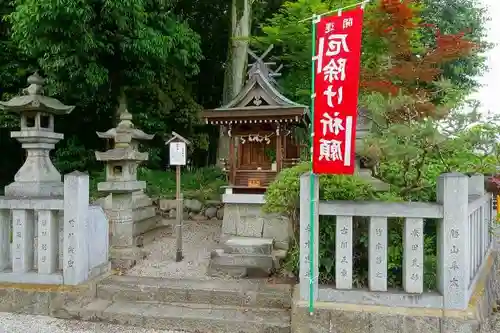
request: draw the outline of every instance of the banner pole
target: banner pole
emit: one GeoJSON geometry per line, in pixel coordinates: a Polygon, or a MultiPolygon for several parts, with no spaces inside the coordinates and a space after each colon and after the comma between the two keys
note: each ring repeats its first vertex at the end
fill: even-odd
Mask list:
{"type": "Polygon", "coordinates": [[[310,223],[309,256],[310,260],[309,271],[309,312],[312,316],[314,309],[314,271],[315,273],[314,264],[315,266],[314,257],[314,235],[315,231],[314,220],[314,211],[315,203],[314,205],[315,193],[315,176],[313,170],[314,149],[313,145],[314,135],[314,122],[315,78],[315,65],[316,41],[316,25],[320,18],[321,17],[315,15],[312,21],[312,36],[311,41],[312,45],[311,70],[312,77],[311,82],[311,110],[310,114],[311,118],[310,133],[310,152],[311,156],[310,163],[311,161],[310,182],[310,223]]]}

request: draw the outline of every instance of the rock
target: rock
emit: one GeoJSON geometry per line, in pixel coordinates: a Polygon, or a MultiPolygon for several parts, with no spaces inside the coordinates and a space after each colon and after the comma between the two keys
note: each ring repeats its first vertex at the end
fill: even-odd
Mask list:
{"type": "Polygon", "coordinates": [[[216,217],[218,209],[214,207],[208,207],[205,211],[205,216],[209,219],[216,217]]]}
{"type": "Polygon", "coordinates": [[[221,201],[215,200],[207,200],[205,203],[206,206],[211,207],[217,207],[221,205],[221,201]]]}
{"type": "Polygon", "coordinates": [[[203,204],[199,201],[195,199],[188,199],[184,201],[184,205],[187,209],[188,210],[192,212],[198,213],[202,210],[203,204]]]}
{"type": "Polygon", "coordinates": [[[159,201],[159,206],[160,210],[165,211],[167,211],[175,208],[176,206],[176,200],[162,199],[160,200],[159,201]]]}
{"type": "Polygon", "coordinates": [[[219,220],[223,220],[224,212],[224,207],[222,207],[218,209],[216,215],[217,219],[219,220]]]}
{"type": "Polygon", "coordinates": [[[171,219],[175,219],[177,215],[176,213],[176,209],[171,209],[170,211],[169,209],[168,216],[171,219]]]}
{"type": "Polygon", "coordinates": [[[202,214],[193,214],[191,217],[192,220],[197,221],[205,221],[206,219],[206,217],[202,214]]]}

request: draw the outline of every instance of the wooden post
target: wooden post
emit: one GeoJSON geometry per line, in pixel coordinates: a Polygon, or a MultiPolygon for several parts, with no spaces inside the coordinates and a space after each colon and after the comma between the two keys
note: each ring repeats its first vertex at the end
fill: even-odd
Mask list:
{"type": "Polygon", "coordinates": [[[180,262],[183,258],[182,249],[182,243],[183,211],[183,201],[181,195],[181,169],[180,165],[176,165],[176,204],[177,202],[176,216],[176,262],[180,262]]]}
{"type": "Polygon", "coordinates": [[[281,170],[282,160],[281,141],[282,137],[281,132],[280,125],[278,122],[277,127],[276,135],[277,133],[276,142],[276,168],[277,172],[280,172],[281,170]]]}
{"type": "Polygon", "coordinates": [[[283,139],[283,159],[287,160],[287,137],[286,135],[282,137],[283,139]]]}
{"type": "Polygon", "coordinates": [[[235,152],[236,138],[231,136],[229,139],[229,145],[230,143],[229,152],[229,163],[230,171],[229,169],[230,174],[229,185],[235,185],[236,171],[236,156],[235,152]]]}
{"type": "Polygon", "coordinates": [[[186,139],[174,132],[172,132],[172,138],[165,143],[170,145],[170,165],[176,165],[176,262],[182,261],[183,257],[182,250],[183,246],[182,245],[183,235],[182,231],[183,225],[183,197],[181,191],[181,166],[187,164],[187,159],[186,146],[191,143],[186,139]]]}

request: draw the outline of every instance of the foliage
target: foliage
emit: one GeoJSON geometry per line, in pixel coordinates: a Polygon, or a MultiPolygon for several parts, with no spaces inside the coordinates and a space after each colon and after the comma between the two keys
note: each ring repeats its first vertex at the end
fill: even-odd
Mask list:
{"type": "MultiPolygon", "coordinates": [[[[187,171],[183,170],[181,174],[181,188],[184,198],[189,199],[196,199],[203,202],[207,200],[219,200],[221,192],[221,187],[227,184],[226,176],[219,167],[206,167],[187,171]]],[[[174,199],[176,192],[176,177],[175,170],[169,170],[165,171],[157,170],[153,170],[142,167],[138,169],[138,176],[139,180],[145,181],[147,186],[147,194],[154,198],[174,199]]],[[[91,197],[95,199],[101,195],[97,192],[97,183],[105,181],[105,174],[101,172],[91,174],[91,197]]]]}
{"type": "Polygon", "coordinates": [[[373,164],[373,171],[375,176],[392,185],[393,190],[398,192],[400,196],[407,200],[435,201],[435,186],[437,177],[443,172],[476,172],[490,174],[494,173],[500,162],[498,136],[500,129],[497,116],[480,115],[475,109],[468,113],[456,109],[444,119],[440,121],[429,118],[419,121],[411,120],[395,124],[384,120],[386,110],[391,110],[391,105],[400,103],[400,97],[386,99],[380,95],[372,95],[363,100],[378,120],[373,123],[377,129],[367,137],[360,153],[365,158],[372,161],[379,161],[378,165],[373,164]]]}
{"type": "MultiPolygon", "coordinates": [[[[437,13],[428,11],[418,1],[408,0],[400,1],[380,0],[371,3],[366,9],[364,25],[362,63],[362,93],[368,94],[374,91],[393,94],[399,92],[425,99],[425,103],[417,104],[419,112],[423,112],[437,101],[441,104],[457,103],[477,85],[473,80],[467,85],[461,85],[456,73],[463,75],[473,75],[481,71],[484,58],[476,56],[481,48],[474,49],[475,61],[464,63],[463,59],[468,59],[473,48],[484,33],[484,15],[470,15],[478,29],[470,36],[469,31],[465,31],[467,26],[460,25],[463,29],[459,31],[449,29],[451,17],[446,20],[436,20],[437,13]],[[443,92],[443,85],[454,87],[443,92]],[[439,80],[441,75],[444,79],[450,79],[451,83],[439,80]],[[435,22],[435,29],[430,27],[435,22]]],[[[283,63],[286,69],[280,82],[286,94],[298,102],[309,104],[310,96],[311,22],[305,19],[315,13],[324,13],[341,7],[346,4],[339,0],[299,0],[292,2],[285,2],[280,10],[261,27],[262,34],[253,38],[254,45],[263,48],[270,44],[275,44],[277,51],[276,59],[283,63]]],[[[461,13],[477,12],[477,7],[466,8],[460,7],[461,13]]],[[[428,0],[425,2],[433,4],[442,0],[428,0]]],[[[437,12],[442,13],[444,8],[437,12]]]]}
{"type": "Polygon", "coordinates": [[[367,34],[376,39],[384,41],[384,47],[372,57],[371,65],[363,67],[360,86],[365,96],[375,92],[386,96],[399,96],[408,97],[398,99],[398,103],[392,103],[392,109],[386,112],[386,121],[395,122],[402,122],[421,119],[429,117],[440,118],[444,116],[448,110],[448,106],[455,106],[461,93],[444,79],[438,79],[443,73],[441,68],[445,64],[470,55],[476,45],[463,37],[465,33],[453,34],[443,34],[437,29],[435,34],[434,45],[430,46],[424,45],[418,40],[417,46],[414,39],[422,31],[419,15],[413,0],[394,1],[388,0],[381,0],[374,10],[374,15],[367,18],[365,25],[367,34]]]}
{"type": "Polygon", "coordinates": [[[462,97],[467,96],[479,86],[477,79],[486,69],[485,60],[482,54],[493,46],[486,42],[486,23],[491,19],[488,15],[487,8],[482,7],[479,1],[472,0],[423,0],[424,5],[422,15],[429,29],[425,29],[422,33],[422,44],[435,48],[435,32],[437,28],[443,34],[456,34],[465,32],[468,40],[472,41],[478,50],[468,55],[442,65],[443,74],[448,80],[462,92],[462,97]]]}
{"type": "MultiPolygon", "coordinates": [[[[286,259],[283,265],[284,269],[297,275],[299,259],[298,239],[299,235],[298,226],[298,221],[300,182],[300,176],[304,174],[310,170],[310,163],[302,163],[292,168],[283,170],[269,187],[266,193],[266,203],[263,209],[269,213],[277,213],[285,215],[290,219],[295,237],[292,242],[286,259]]],[[[365,180],[356,176],[335,176],[320,175],[320,200],[366,200],[399,201],[397,194],[391,193],[379,193],[365,180]]],[[[335,278],[335,217],[320,216],[319,231],[320,238],[319,247],[319,267],[321,283],[332,283],[335,278]]],[[[356,218],[354,229],[354,257],[356,261],[353,266],[355,283],[360,286],[365,285],[367,280],[368,244],[367,220],[356,218]]],[[[393,286],[401,285],[402,249],[402,235],[403,227],[401,219],[394,219],[389,222],[389,244],[388,255],[389,283],[393,286]]],[[[432,268],[435,263],[435,243],[432,235],[425,238],[426,260],[426,267],[430,267],[429,272],[436,272],[432,268]]],[[[426,276],[425,282],[431,288],[436,281],[434,275],[430,273],[426,276]]]]}
{"type": "MultiPolygon", "coordinates": [[[[117,100],[124,92],[128,98],[129,109],[134,115],[134,123],[145,131],[157,134],[157,138],[150,145],[150,167],[161,168],[165,157],[163,139],[174,130],[193,141],[194,152],[207,149],[208,138],[199,121],[198,113],[201,108],[192,97],[189,79],[199,71],[198,62],[201,58],[200,37],[190,29],[186,22],[173,13],[175,3],[155,0],[133,0],[122,2],[93,2],[72,0],[60,1],[46,1],[18,0],[3,12],[3,19],[8,32],[4,37],[7,44],[13,49],[7,62],[9,68],[20,68],[17,72],[9,70],[10,77],[3,83],[15,86],[8,98],[25,86],[26,75],[37,67],[48,80],[48,93],[68,104],[77,104],[73,114],[56,119],[56,130],[64,133],[67,140],[60,144],[56,153],[56,165],[92,170],[98,167],[93,156],[93,150],[103,148],[106,143],[96,137],[95,130],[106,130],[116,125],[117,100]],[[18,67],[16,58],[25,61],[18,67]]],[[[4,121],[0,116],[0,122],[4,126],[4,121]]]]}

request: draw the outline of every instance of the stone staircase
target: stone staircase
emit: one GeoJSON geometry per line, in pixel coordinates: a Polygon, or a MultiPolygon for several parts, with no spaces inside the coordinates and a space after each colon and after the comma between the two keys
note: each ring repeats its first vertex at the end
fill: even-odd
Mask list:
{"type": "Polygon", "coordinates": [[[219,248],[212,251],[211,254],[209,269],[209,275],[214,276],[251,277],[269,277],[279,266],[279,261],[285,257],[287,251],[283,250],[274,249],[274,243],[273,239],[250,237],[240,237],[232,236],[221,242],[219,248]]]}
{"type": "Polygon", "coordinates": [[[137,326],[152,329],[178,330],[183,332],[212,333],[290,333],[291,286],[286,284],[271,284],[254,280],[171,280],[167,279],[126,276],[110,276],[97,284],[96,298],[86,304],[70,303],[64,309],[62,317],[91,321],[103,321],[117,324],[137,326]]]}

